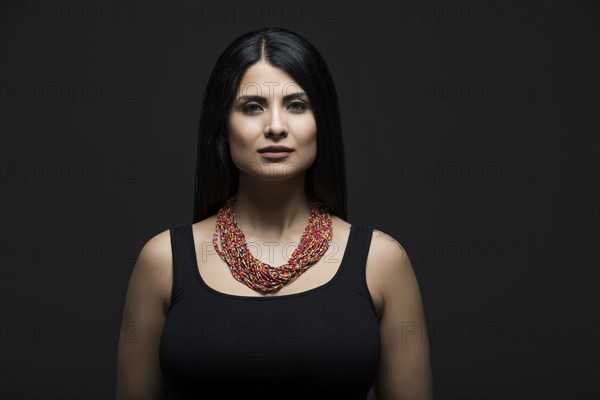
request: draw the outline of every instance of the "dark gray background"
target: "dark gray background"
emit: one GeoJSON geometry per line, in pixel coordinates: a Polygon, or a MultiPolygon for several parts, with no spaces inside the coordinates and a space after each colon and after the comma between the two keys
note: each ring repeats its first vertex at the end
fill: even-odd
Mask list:
{"type": "Polygon", "coordinates": [[[235,2],[26,2],[1,3],[1,194],[0,397],[24,399],[114,399],[118,329],[129,277],[141,246],[154,235],[175,225],[191,222],[198,121],[202,90],[217,57],[229,42],[242,33],[265,26],[283,26],[301,34],[318,47],[330,66],[340,97],[346,155],[350,222],[374,227],[395,237],[408,251],[421,288],[430,336],[435,399],[591,399],[599,397],[598,308],[598,152],[598,2],[323,2],[319,3],[235,2]]]}

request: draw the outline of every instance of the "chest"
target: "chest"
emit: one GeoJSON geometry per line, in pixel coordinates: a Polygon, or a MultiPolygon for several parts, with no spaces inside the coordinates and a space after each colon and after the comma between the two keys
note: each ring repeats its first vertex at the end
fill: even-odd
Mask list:
{"type": "Polygon", "coordinates": [[[198,291],[184,297],[172,308],[165,325],[160,346],[161,368],[171,391],[180,393],[183,399],[212,390],[218,391],[223,398],[238,398],[238,388],[244,388],[246,394],[275,387],[282,393],[290,390],[290,378],[301,377],[302,387],[293,387],[294,393],[304,390],[302,399],[327,390],[338,390],[338,399],[342,389],[348,390],[340,397],[364,399],[373,382],[379,364],[381,348],[378,324],[368,304],[357,297],[346,299],[329,295],[326,290],[310,296],[274,300],[240,301],[213,296],[204,296],[198,291]],[[225,397],[223,390],[235,390],[225,397]]]}
{"type": "MultiPolygon", "coordinates": [[[[331,244],[319,261],[308,268],[296,279],[282,287],[279,291],[269,294],[260,294],[235,278],[229,266],[221,258],[214,248],[212,230],[208,231],[195,232],[195,245],[197,260],[196,267],[201,278],[209,287],[218,292],[229,295],[250,297],[281,296],[291,295],[313,290],[326,285],[335,278],[348,251],[350,235],[350,224],[346,224],[333,220],[334,228],[331,244]]],[[[264,241],[249,236],[246,241],[248,249],[255,258],[274,267],[283,266],[292,255],[298,244],[292,240],[264,241]]],[[[379,319],[382,315],[383,305],[382,297],[375,284],[376,280],[371,254],[368,254],[365,270],[365,279],[379,319]]]]}

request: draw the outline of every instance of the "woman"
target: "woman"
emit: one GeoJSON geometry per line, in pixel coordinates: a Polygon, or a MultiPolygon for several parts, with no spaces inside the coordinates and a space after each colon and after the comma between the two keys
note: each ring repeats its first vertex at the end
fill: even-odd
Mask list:
{"type": "Polygon", "coordinates": [[[302,37],[282,28],[266,28],[237,37],[225,50],[214,67],[205,92],[199,132],[193,224],[174,227],[151,238],[142,249],[129,282],[118,353],[117,399],[261,398],[266,399],[316,398],[365,399],[371,387],[376,399],[430,399],[432,395],[428,340],[419,288],[410,262],[399,242],[382,232],[346,222],[346,195],[342,134],[335,88],[326,65],[318,51],[302,37]]]}

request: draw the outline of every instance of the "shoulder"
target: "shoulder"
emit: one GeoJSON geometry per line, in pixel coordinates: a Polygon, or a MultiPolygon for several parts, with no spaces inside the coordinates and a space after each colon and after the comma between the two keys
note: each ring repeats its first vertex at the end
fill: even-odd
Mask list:
{"type": "Polygon", "coordinates": [[[383,304],[380,322],[381,351],[382,355],[377,380],[374,386],[374,393],[377,398],[414,398],[431,399],[431,372],[429,347],[425,314],[418,283],[407,253],[401,244],[393,236],[375,229],[372,237],[375,278],[382,297],[383,304]]]}
{"type": "Polygon", "coordinates": [[[153,266],[161,265],[161,262],[171,257],[171,251],[170,228],[156,234],[148,239],[140,250],[139,259],[142,259],[148,262],[145,264],[153,266]]]}
{"type": "Polygon", "coordinates": [[[392,236],[382,231],[375,229],[373,229],[371,241],[372,256],[380,261],[385,261],[384,265],[388,268],[390,264],[396,264],[400,263],[408,258],[408,256],[403,246],[392,236]]]}
{"type": "Polygon", "coordinates": [[[384,305],[393,298],[405,295],[412,291],[416,285],[416,281],[412,265],[406,251],[399,241],[392,236],[380,230],[373,229],[367,264],[367,269],[369,277],[372,282],[376,292],[384,305]]]}
{"type": "Polygon", "coordinates": [[[142,247],[140,251],[132,274],[144,287],[157,293],[160,298],[159,300],[167,311],[170,304],[172,281],[172,255],[170,233],[170,228],[156,234],[148,239],[142,247]]]}
{"type": "MultiPolygon", "coordinates": [[[[173,282],[173,260],[170,228],[153,235],[144,245],[140,251],[136,265],[137,275],[142,275],[147,282],[148,286],[152,286],[160,295],[166,313],[170,305],[173,282]]],[[[192,229],[194,237],[196,238],[195,243],[200,243],[206,239],[210,233],[211,222],[217,216],[213,216],[201,221],[192,224],[192,229]]]]}

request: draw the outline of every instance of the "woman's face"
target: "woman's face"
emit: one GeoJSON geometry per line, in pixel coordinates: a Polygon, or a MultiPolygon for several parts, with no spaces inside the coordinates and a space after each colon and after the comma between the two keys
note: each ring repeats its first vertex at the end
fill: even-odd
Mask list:
{"type": "Polygon", "coordinates": [[[243,77],[229,113],[227,125],[227,137],[233,161],[242,174],[246,173],[259,179],[282,180],[296,176],[306,170],[315,161],[317,149],[316,123],[309,99],[300,86],[286,72],[260,60],[248,68],[243,77]],[[258,152],[263,148],[270,145],[287,147],[293,149],[282,158],[270,157],[268,153],[258,152]]]}

